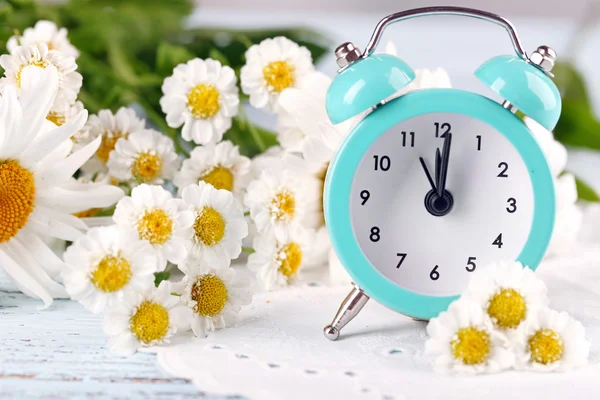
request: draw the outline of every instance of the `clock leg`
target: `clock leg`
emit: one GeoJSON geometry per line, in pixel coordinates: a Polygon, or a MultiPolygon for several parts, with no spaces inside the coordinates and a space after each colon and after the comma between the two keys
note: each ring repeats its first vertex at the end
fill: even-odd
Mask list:
{"type": "Polygon", "coordinates": [[[324,334],[327,339],[334,341],[338,339],[342,328],[348,324],[354,317],[356,317],[361,310],[370,298],[370,297],[363,292],[359,287],[355,286],[354,287],[341,304],[331,324],[326,326],[324,329],[324,334]]]}

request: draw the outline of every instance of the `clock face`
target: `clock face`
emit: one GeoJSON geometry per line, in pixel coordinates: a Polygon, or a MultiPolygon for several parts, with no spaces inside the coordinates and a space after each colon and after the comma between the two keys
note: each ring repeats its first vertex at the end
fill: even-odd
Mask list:
{"type": "Polygon", "coordinates": [[[443,113],[430,113],[403,120],[379,136],[365,153],[355,173],[351,189],[350,209],[352,229],[362,251],[373,267],[390,280],[409,291],[430,296],[450,296],[460,294],[465,287],[472,272],[494,261],[517,259],[525,245],[532,227],[534,211],[534,195],[529,173],[521,155],[503,134],[481,121],[461,114],[443,113]],[[438,175],[444,175],[444,145],[449,135],[452,139],[447,145],[447,175],[444,193],[448,192],[453,201],[432,199],[440,189],[436,175],[436,149],[440,151],[438,175]],[[429,182],[421,158],[430,174],[433,182],[429,182]],[[429,206],[425,207],[425,198],[429,194],[429,206]]]}

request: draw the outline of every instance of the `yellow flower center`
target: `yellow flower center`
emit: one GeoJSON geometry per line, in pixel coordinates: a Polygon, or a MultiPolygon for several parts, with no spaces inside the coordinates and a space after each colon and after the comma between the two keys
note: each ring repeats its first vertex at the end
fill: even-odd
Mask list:
{"type": "Polygon", "coordinates": [[[169,315],[165,307],[160,304],[148,301],[143,301],[138,307],[135,313],[130,319],[130,329],[136,336],[139,341],[145,344],[151,344],[164,338],[168,332],[169,326],[169,315]]]}
{"type": "Polygon", "coordinates": [[[114,292],[119,290],[125,286],[130,281],[132,273],[130,265],[128,261],[119,255],[115,256],[107,255],[99,262],[96,268],[91,275],[91,280],[97,288],[105,292],[114,292]]]}
{"type": "Polygon", "coordinates": [[[28,218],[35,208],[35,181],[32,173],[24,168],[16,161],[7,161],[5,162],[0,162],[0,244],[8,241],[15,237],[22,228],[27,224],[28,218]]]}
{"type": "Polygon", "coordinates": [[[296,201],[294,195],[290,191],[286,189],[281,189],[273,198],[271,202],[271,216],[278,220],[289,219],[293,218],[296,210],[296,201]]]}
{"type": "Polygon", "coordinates": [[[276,61],[270,63],[263,68],[263,76],[270,91],[280,93],[285,89],[293,85],[295,81],[295,74],[294,67],[285,61],[276,61]]]}
{"type": "Polygon", "coordinates": [[[302,262],[303,255],[302,251],[300,247],[297,243],[293,242],[286,245],[281,249],[277,259],[280,263],[279,271],[288,278],[294,276],[297,272],[302,262]]]}
{"type": "Polygon", "coordinates": [[[44,69],[48,66],[48,62],[43,60],[31,60],[28,64],[24,65],[21,65],[15,76],[16,83],[19,88],[21,87],[21,75],[24,68],[28,66],[35,66],[44,69]]]}
{"type": "Polygon", "coordinates": [[[200,84],[191,89],[187,96],[188,102],[187,104],[190,111],[196,118],[203,119],[207,119],[213,117],[220,109],[219,100],[220,94],[214,85],[200,84]]]}
{"type": "Polygon", "coordinates": [[[173,221],[166,211],[161,209],[155,209],[151,210],[147,210],[138,222],[137,227],[140,238],[148,241],[153,245],[161,245],[168,241],[171,237],[173,229],[173,221]]]}
{"type": "Polygon", "coordinates": [[[66,122],[66,118],[65,116],[58,113],[53,112],[49,112],[49,113],[46,117],[47,120],[54,123],[57,126],[61,126],[66,122]]]}
{"type": "Polygon", "coordinates": [[[232,191],[233,189],[234,176],[230,169],[219,165],[214,168],[207,173],[202,176],[199,180],[203,181],[213,186],[217,189],[222,189],[232,191]]]}
{"type": "Polygon", "coordinates": [[[202,316],[214,316],[220,313],[225,306],[228,299],[228,293],[227,288],[223,281],[217,276],[213,274],[208,274],[197,278],[196,282],[193,284],[191,292],[191,300],[195,303],[193,308],[196,313],[202,316]]]}
{"type": "Polygon", "coordinates": [[[143,153],[140,153],[134,162],[132,168],[132,175],[140,180],[145,183],[150,183],[160,176],[162,169],[162,159],[154,152],[147,152],[143,153]]]}
{"type": "Polygon", "coordinates": [[[209,246],[213,246],[219,243],[224,237],[226,225],[224,218],[218,211],[211,207],[204,207],[203,209],[197,212],[196,218],[194,224],[195,237],[197,241],[209,246]]]}
{"type": "Polygon", "coordinates": [[[127,139],[129,133],[124,133],[117,131],[112,132],[107,130],[102,136],[101,143],[96,153],[96,155],[105,165],[109,159],[110,153],[114,150],[117,141],[122,138],[127,139]]]}
{"type": "Polygon", "coordinates": [[[564,342],[561,336],[551,329],[540,329],[530,338],[528,343],[532,361],[542,364],[551,364],[561,359],[564,352],[564,342]]]}
{"type": "Polygon", "coordinates": [[[491,350],[491,341],[488,333],[473,327],[460,328],[451,342],[451,350],[453,357],[468,365],[474,365],[483,363],[487,360],[491,350]]]}
{"type": "Polygon", "coordinates": [[[79,218],[89,218],[94,216],[104,209],[98,208],[93,208],[91,209],[86,210],[79,212],[71,214],[79,218]]]}
{"type": "Polygon", "coordinates": [[[317,177],[320,183],[320,193],[319,191],[320,197],[319,201],[320,219],[320,225],[323,226],[325,225],[324,208],[324,197],[325,181],[329,166],[329,163],[326,163],[322,170],[318,173],[317,177]]]}
{"type": "Polygon", "coordinates": [[[525,318],[527,309],[525,300],[519,292],[513,289],[503,289],[491,297],[487,311],[487,312],[497,326],[503,329],[509,329],[517,327],[525,318]]]}

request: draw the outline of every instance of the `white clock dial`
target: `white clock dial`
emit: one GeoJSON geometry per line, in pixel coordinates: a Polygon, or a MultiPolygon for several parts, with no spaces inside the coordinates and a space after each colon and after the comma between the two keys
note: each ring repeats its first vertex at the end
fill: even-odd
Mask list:
{"type": "Polygon", "coordinates": [[[447,113],[429,113],[400,122],[377,138],[362,159],[357,169],[352,186],[350,205],[351,217],[354,234],[363,252],[372,265],[386,277],[405,289],[425,295],[444,296],[461,294],[473,271],[493,261],[516,260],[527,241],[532,225],[534,206],[533,188],[526,165],[515,147],[499,132],[487,124],[467,116],[447,113]],[[436,149],[442,151],[445,131],[451,131],[452,137],[446,185],[454,200],[452,210],[445,216],[434,216],[425,208],[424,199],[431,188],[418,157],[423,157],[434,180],[436,149]]]}

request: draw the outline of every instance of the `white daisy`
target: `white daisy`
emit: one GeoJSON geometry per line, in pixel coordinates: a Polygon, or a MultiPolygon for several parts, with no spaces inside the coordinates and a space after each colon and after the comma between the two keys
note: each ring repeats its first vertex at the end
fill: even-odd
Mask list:
{"type": "Polygon", "coordinates": [[[441,372],[453,372],[473,374],[482,373],[492,373],[504,370],[512,366],[514,361],[514,356],[508,348],[508,340],[502,333],[494,329],[490,318],[484,314],[478,304],[467,301],[461,299],[452,303],[446,311],[440,313],[438,317],[431,319],[427,327],[429,338],[425,344],[425,353],[435,357],[435,368],[441,372]]]}
{"type": "Polygon", "coordinates": [[[86,235],[76,240],[67,250],[64,255],[66,266],[62,273],[65,286],[71,298],[81,303],[85,308],[93,313],[102,312],[108,305],[121,300],[124,292],[130,291],[139,292],[154,286],[154,274],[157,265],[155,253],[149,243],[138,239],[137,233],[131,229],[124,229],[115,225],[107,227],[91,228],[86,235]]]}
{"type": "Polygon", "coordinates": [[[296,87],[301,78],[314,71],[310,51],[305,47],[301,47],[283,36],[270,39],[265,39],[260,44],[251,46],[245,54],[246,63],[241,70],[241,84],[243,92],[250,96],[250,104],[257,109],[266,108],[274,112],[280,94],[289,88],[296,87]]]}
{"type": "Polygon", "coordinates": [[[463,298],[468,298],[475,303],[480,305],[484,313],[488,315],[497,329],[509,331],[513,330],[526,320],[531,313],[537,309],[546,307],[549,303],[546,286],[534,273],[531,269],[524,267],[518,262],[510,262],[508,263],[497,263],[486,266],[474,273],[467,288],[463,293],[463,298]]]}
{"type": "Polygon", "coordinates": [[[64,27],[59,29],[55,23],[47,20],[39,20],[34,27],[26,28],[21,36],[16,35],[9,38],[7,42],[7,50],[12,53],[20,46],[25,46],[46,44],[49,50],[57,50],[65,55],[76,58],[79,56],[79,52],[71,43],[68,38],[68,31],[64,27]]]}
{"type": "Polygon", "coordinates": [[[574,177],[570,174],[563,173],[567,164],[567,151],[564,145],[554,139],[552,132],[551,132],[532,119],[525,117],[526,124],[533,134],[545,155],[551,170],[555,178],[556,208],[556,214],[555,225],[553,235],[547,252],[547,256],[555,256],[567,253],[572,248],[575,243],[583,221],[582,211],[577,206],[578,195],[574,177]]]}
{"type": "Polygon", "coordinates": [[[182,198],[187,204],[189,209],[194,212],[193,236],[189,262],[196,263],[205,263],[214,268],[221,268],[229,266],[232,259],[236,259],[241,254],[242,241],[248,234],[248,227],[239,203],[234,198],[232,193],[224,189],[219,190],[204,182],[200,182],[196,185],[190,185],[183,189],[182,198]]]}
{"type": "Polygon", "coordinates": [[[314,179],[307,179],[300,177],[290,169],[277,169],[271,168],[262,172],[260,177],[249,184],[245,200],[245,205],[250,211],[250,215],[256,224],[258,232],[265,235],[274,233],[278,240],[283,242],[287,241],[291,230],[300,225],[309,228],[315,227],[319,222],[319,205],[317,201],[319,197],[319,183],[314,179]]]}
{"type": "Polygon", "coordinates": [[[123,295],[120,301],[108,307],[104,317],[104,331],[108,338],[108,346],[111,351],[121,355],[133,355],[139,347],[147,347],[169,343],[169,339],[177,332],[177,326],[183,321],[177,321],[178,315],[175,310],[180,304],[180,298],[171,294],[172,290],[170,282],[162,281],[158,288],[150,287],[142,292],[128,292],[123,295]]]}
{"type": "Polygon", "coordinates": [[[423,89],[440,88],[450,88],[452,87],[450,78],[445,69],[439,67],[434,69],[415,69],[415,79],[405,87],[391,97],[395,98],[410,92],[423,89]]]}
{"type": "Polygon", "coordinates": [[[215,145],[199,146],[192,151],[189,159],[184,160],[181,169],[175,176],[173,181],[174,185],[178,187],[180,192],[188,185],[197,183],[203,181],[213,186],[217,189],[223,189],[232,192],[238,199],[242,199],[247,185],[250,171],[250,159],[239,154],[239,150],[238,146],[234,146],[230,141],[224,141],[215,145]]]}
{"type": "Polygon", "coordinates": [[[163,96],[160,101],[162,109],[165,114],[168,125],[173,128],[177,128],[183,125],[182,132],[182,138],[202,145],[221,141],[224,133],[231,127],[232,119],[237,115],[239,107],[239,99],[236,76],[232,68],[228,66],[224,66],[218,61],[211,59],[194,59],[179,65],[174,70],[172,76],[166,78],[162,86],[163,96]]]}
{"type": "Polygon", "coordinates": [[[86,188],[72,180],[72,176],[95,151],[100,142],[94,142],[71,154],[71,136],[84,125],[87,114],[85,110],[62,126],[49,131],[45,131],[46,117],[52,105],[58,89],[58,72],[52,65],[45,69],[25,67],[22,72],[23,83],[19,100],[14,86],[6,87],[0,98],[0,222],[0,265],[25,294],[42,299],[46,306],[51,305],[53,297],[64,297],[66,293],[63,287],[53,280],[64,266],[63,262],[51,251],[41,238],[47,236],[70,241],[76,240],[87,227],[84,223],[71,214],[91,208],[105,208],[115,203],[124,193],[116,187],[100,187],[86,188]]]}
{"type": "Polygon", "coordinates": [[[180,299],[192,310],[193,314],[191,325],[192,330],[197,337],[205,337],[208,333],[233,324],[242,306],[250,304],[252,300],[252,295],[248,283],[236,278],[236,272],[232,267],[222,268],[201,267],[198,263],[188,265],[184,271],[186,275],[183,281],[185,288],[180,299]]]}
{"type": "Polygon", "coordinates": [[[261,173],[265,170],[271,168],[281,162],[283,156],[287,153],[279,146],[272,146],[264,152],[253,157],[251,161],[251,177],[254,179],[260,176],[261,173]]]}
{"type": "Polygon", "coordinates": [[[122,138],[126,138],[131,134],[145,129],[145,120],[137,117],[135,111],[131,108],[121,107],[115,115],[109,110],[100,110],[97,115],[91,115],[87,123],[80,133],[74,138],[76,146],[83,145],[101,136],[101,144],[95,155],[84,167],[85,172],[92,173],[107,172],[106,163],[108,162],[111,152],[114,151],[117,141],[122,138]]]}
{"type": "Polygon", "coordinates": [[[568,154],[564,145],[554,139],[553,133],[542,126],[531,118],[525,117],[524,120],[527,126],[533,134],[545,155],[554,177],[558,177],[563,172],[566,167],[568,154]]]}
{"type": "Polygon", "coordinates": [[[162,271],[166,266],[168,261],[175,264],[183,262],[187,256],[188,246],[192,236],[192,228],[194,221],[194,215],[192,211],[186,209],[186,204],[180,199],[174,199],[171,194],[160,186],[154,186],[143,184],[132,190],[131,197],[124,197],[118,202],[113,218],[117,225],[135,229],[138,234],[139,239],[149,242],[153,247],[156,253],[158,264],[157,270],[162,271]]]}
{"type": "Polygon", "coordinates": [[[76,101],[75,103],[66,107],[61,108],[53,107],[45,118],[51,122],[56,126],[61,126],[84,110],[84,106],[80,101],[76,101]]]}
{"type": "Polygon", "coordinates": [[[578,195],[575,178],[572,174],[565,173],[555,180],[556,203],[556,216],[554,229],[546,256],[558,256],[566,254],[574,247],[577,242],[578,236],[583,224],[583,213],[577,203],[578,199],[578,195]]]}
{"type": "Polygon", "coordinates": [[[13,85],[20,89],[25,84],[22,72],[25,67],[30,66],[40,69],[45,69],[52,65],[58,70],[59,84],[57,93],[54,102],[54,107],[58,109],[64,109],[75,103],[82,84],[82,76],[76,71],[77,67],[74,57],[66,55],[56,50],[49,50],[46,44],[43,43],[39,45],[25,46],[16,47],[10,54],[5,54],[0,56],[0,65],[4,70],[5,77],[0,79],[0,86],[13,85]]]}
{"type": "Polygon", "coordinates": [[[119,139],[115,146],[115,150],[111,152],[107,165],[110,175],[122,181],[129,181],[133,179],[142,183],[155,184],[162,184],[166,180],[172,180],[179,166],[180,161],[174,147],[173,140],[157,131],[148,129],[132,133],[126,138],[119,139]]]}
{"type": "Polygon", "coordinates": [[[278,241],[273,234],[259,235],[254,240],[253,247],[255,252],[249,255],[248,260],[248,268],[256,274],[259,281],[265,290],[270,290],[288,285],[294,282],[305,264],[308,257],[311,251],[309,234],[303,229],[297,227],[289,236],[288,240],[284,242],[278,241]]]}
{"type": "Polygon", "coordinates": [[[517,332],[516,337],[513,341],[514,350],[516,354],[516,368],[545,372],[552,371],[563,371],[586,365],[590,349],[590,342],[586,337],[583,325],[569,316],[567,312],[559,312],[548,309],[540,309],[530,315],[517,332]]]}

